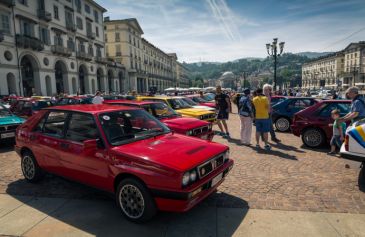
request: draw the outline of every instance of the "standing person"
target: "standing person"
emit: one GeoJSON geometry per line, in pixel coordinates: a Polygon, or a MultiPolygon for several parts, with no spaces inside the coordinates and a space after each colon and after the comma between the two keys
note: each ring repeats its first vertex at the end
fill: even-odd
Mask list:
{"type": "Polygon", "coordinates": [[[238,93],[235,94],[237,95],[233,96],[234,100],[234,104],[235,103],[237,107],[237,112],[238,110],[237,114],[239,111],[239,104],[240,98],[242,95],[238,93]]]}
{"type": "Polygon", "coordinates": [[[250,96],[250,89],[246,89],[242,92],[244,93],[240,98],[238,103],[239,105],[238,113],[240,117],[241,124],[240,128],[241,144],[244,145],[248,146],[250,145],[252,129],[252,122],[253,113],[252,104],[250,96]]]}
{"type": "Polygon", "coordinates": [[[216,89],[216,93],[215,100],[217,111],[217,123],[220,129],[220,135],[221,135],[225,138],[229,138],[230,136],[227,125],[226,121],[229,117],[229,113],[232,112],[230,100],[229,96],[223,93],[222,94],[222,90],[221,86],[217,86],[216,89]],[[224,134],[223,125],[226,132],[224,134]]]}
{"type": "Polygon", "coordinates": [[[301,91],[299,89],[296,91],[296,95],[294,96],[298,97],[301,97],[302,95],[301,91]]]}
{"type": "Polygon", "coordinates": [[[347,89],[346,94],[347,97],[352,100],[350,112],[343,117],[339,119],[339,122],[345,122],[351,120],[352,122],[356,122],[360,120],[365,119],[365,103],[360,97],[358,93],[359,89],[356,87],[351,87],[347,89]]]}
{"type": "Polygon", "coordinates": [[[269,112],[270,128],[270,132],[271,140],[277,143],[281,142],[276,136],[276,135],[273,124],[272,117],[271,97],[272,91],[272,86],[269,84],[265,84],[263,87],[264,94],[267,98],[269,102],[269,112]]]}
{"type": "Polygon", "coordinates": [[[336,147],[339,148],[341,147],[342,143],[344,140],[344,135],[346,128],[346,124],[343,122],[339,122],[340,112],[340,111],[336,109],[331,112],[331,116],[334,121],[335,122],[331,125],[330,123],[330,126],[333,126],[333,135],[331,139],[330,146],[331,144],[331,152],[330,150],[329,154],[335,154],[336,152],[336,147]]]}
{"type": "Polygon", "coordinates": [[[101,98],[101,92],[99,91],[97,91],[93,99],[92,100],[92,104],[102,104],[104,100],[102,96],[101,98]]]}
{"type": "Polygon", "coordinates": [[[261,89],[257,89],[256,94],[257,92],[257,96],[253,99],[253,104],[255,108],[255,113],[256,135],[256,148],[260,148],[260,144],[259,142],[261,134],[263,133],[263,139],[265,144],[264,148],[267,150],[271,150],[271,146],[268,143],[268,134],[270,130],[270,125],[271,127],[269,116],[269,101],[267,97],[263,94],[263,90],[261,89]]]}

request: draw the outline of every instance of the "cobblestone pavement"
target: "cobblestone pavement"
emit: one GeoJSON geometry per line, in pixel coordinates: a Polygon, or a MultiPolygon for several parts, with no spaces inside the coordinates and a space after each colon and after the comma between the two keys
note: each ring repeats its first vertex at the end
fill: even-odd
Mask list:
{"type": "MultiPolygon", "coordinates": [[[[258,151],[251,147],[239,146],[239,119],[237,114],[232,114],[229,123],[232,139],[227,140],[217,136],[213,140],[229,145],[231,152],[231,156],[235,161],[235,165],[231,173],[220,187],[217,193],[208,198],[202,205],[225,207],[247,207],[261,209],[269,209],[334,212],[365,213],[365,184],[359,180],[359,163],[345,160],[338,157],[328,156],[326,148],[322,150],[310,150],[302,146],[301,139],[289,133],[278,133],[278,137],[283,141],[280,145],[272,144],[273,148],[271,152],[258,151]],[[349,167],[345,168],[347,163],[349,167]]],[[[7,193],[11,195],[27,195],[47,197],[57,197],[91,199],[101,199],[108,198],[106,194],[88,187],[50,175],[39,184],[30,184],[24,181],[20,167],[20,160],[13,150],[11,144],[0,144],[0,193],[7,193]]]]}

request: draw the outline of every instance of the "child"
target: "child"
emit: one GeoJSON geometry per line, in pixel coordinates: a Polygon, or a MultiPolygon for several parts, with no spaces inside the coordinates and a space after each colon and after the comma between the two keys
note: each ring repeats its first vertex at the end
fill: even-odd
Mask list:
{"type": "Polygon", "coordinates": [[[344,139],[344,134],[346,129],[346,125],[344,122],[340,122],[339,124],[338,120],[340,116],[340,114],[339,110],[336,109],[331,112],[331,116],[334,121],[333,126],[333,135],[330,143],[331,147],[331,152],[330,150],[329,154],[335,154],[336,152],[336,147],[340,148],[344,139]]]}

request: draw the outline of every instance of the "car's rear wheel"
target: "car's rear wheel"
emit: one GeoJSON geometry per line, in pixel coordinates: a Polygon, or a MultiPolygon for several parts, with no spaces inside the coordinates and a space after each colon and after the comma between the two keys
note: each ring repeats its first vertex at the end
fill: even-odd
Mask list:
{"type": "Polygon", "coordinates": [[[285,132],[289,131],[290,127],[290,123],[289,119],[284,117],[282,117],[278,118],[275,122],[275,126],[277,130],[281,132],[285,132]]]}
{"type": "Polygon", "coordinates": [[[308,128],[310,129],[306,129],[302,134],[302,140],[305,145],[312,148],[316,148],[319,147],[324,144],[325,140],[325,136],[321,130],[314,128],[308,128]]]}
{"type": "Polygon", "coordinates": [[[35,183],[39,181],[43,178],[44,174],[44,172],[39,166],[33,154],[29,151],[24,151],[26,152],[23,152],[21,160],[21,166],[23,175],[27,181],[32,182],[30,183],[35,183]]]}
{"type": "Polygon", "coordinates": [[[127,219],[131,221],[141,223],[149,220],[156,214],[157,210],[156,205],[151,194],[144,184],[137,180],[132,178],[126,178],[121,181],[117,187],[116,198],[118,206],[121,208],[122,212],[127,219]]]}

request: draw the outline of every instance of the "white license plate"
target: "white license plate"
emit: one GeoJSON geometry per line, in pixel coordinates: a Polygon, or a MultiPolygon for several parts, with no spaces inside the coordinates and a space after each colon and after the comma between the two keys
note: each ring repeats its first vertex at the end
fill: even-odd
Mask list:
{"type": "Polygon", "coordinates": [[[8,138],[15,137],[15,132],[10,132],[12,133],[7,133],[1,134],[1,138],[8,138]]]}
{"type": "Polygon", "coordinates": [[[200,139],[202,139],[206,140],[208,137],[208,135],[204,135],[200,137],[202,138],[200,139]]]}
{"type": "Polygon", "coordinates": [[[213,187],[222,179],[223,175],[223,173],[220,174],[212,179],[211,186],[212,187],[213,187]]]}

